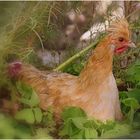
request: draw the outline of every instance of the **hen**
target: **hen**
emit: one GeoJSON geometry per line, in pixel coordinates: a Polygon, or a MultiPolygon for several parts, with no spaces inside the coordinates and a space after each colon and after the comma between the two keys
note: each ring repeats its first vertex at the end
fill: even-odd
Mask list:
{"type": "Polygon", "coordinates": [[[63,108],[67,106],[75,106],[80,107],[86,112],[89,117],[94,117],[94,118],[102,121],[111,120],[122,120],[122,113],[120,107],[119,96],[117,87],[112,71],[113,54],[117,53],[118,54],[125,51],[129,46],[134,46],[130,39],[130,33],[127,21],[124,19],[119,19],[111,24],[110,28],[108,29],[108,33],[97,46],[94,50],[87,63],[83,70],[81,72],[79,76],[75,76],[65,73],[53,72],[49,73],[49,72],[46,73],[38,70],[30,65],[23,64],[20,62],[14,62],[9,65],[9,71],[11,75],[15,76],[20,80],[30,85],[35,89],[39,96],[40,100],[40,107],[46,111],[48,107],[53,106],[56,118],[60,118],[60,114],[63,108]]]}

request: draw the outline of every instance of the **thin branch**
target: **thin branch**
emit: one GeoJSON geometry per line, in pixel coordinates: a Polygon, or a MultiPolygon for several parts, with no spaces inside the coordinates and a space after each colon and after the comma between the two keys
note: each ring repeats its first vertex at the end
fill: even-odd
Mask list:
{"type": "Polygon", "coordinates": [[[78,58],[80,57],[87,52],[92,48],[93,48],[97,45],[98,41],[97,39],[96,42],[90,44],[89,46],[82,50],[78,53],[73,56],[63,63],[58,66],[58,67],[53,70],[55,71],[61,71],[67,66],[78,58]]]}
{"type": "Polygon", "coordinates": [[[45,49],[44,50],[44,46],[41,38],[37,31],[34,29],[31,30],[35,33],[39,40],[41,44],[42,49],[43,53],[45,49]]]}
{"type": "Polygon", "coordinates": [[[53,3],[50,8],[49,11],[48,19],[47,24],[48,27],[50,23],[51,15],[52,11],[55,5],[55,3],[53,3]]]}
{"type": "Polygon", "coordinates": [[[21,59],[24,60],[29,57],[29,56],[33,51],[34,53],[33,48],[32,50],[28,50],[30,51],[21,59]]]}
{"type": "Polygon", "coordinates": [[[140,10],[139,8],[137,9],[128,15],[126,18],[127,19],[134,14],[140,10]]]}

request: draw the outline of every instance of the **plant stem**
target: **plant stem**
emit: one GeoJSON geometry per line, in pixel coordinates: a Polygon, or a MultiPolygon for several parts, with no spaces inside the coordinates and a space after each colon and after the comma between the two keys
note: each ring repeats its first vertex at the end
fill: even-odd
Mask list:
{"type": "Polygon", "coordinates": [[[97,39],[96,42],[92,43],[87,47],[82,50],[78,53],[71,57],[66,61],[58,66],[58,67],[53,70],[55,71],[61,71],[67,66],[75,60],[87,52],[92,48],[93,48],[97,45],[98,41],[97,39]]]}
{"type": "Polygon", "coordinates": [[[44,46],[41,38],[37,31],[34,29],[31,30],[35,33],[39,40],[41,44],[42,49],[43,53],[45,49],[44,50],[44,46]]]}

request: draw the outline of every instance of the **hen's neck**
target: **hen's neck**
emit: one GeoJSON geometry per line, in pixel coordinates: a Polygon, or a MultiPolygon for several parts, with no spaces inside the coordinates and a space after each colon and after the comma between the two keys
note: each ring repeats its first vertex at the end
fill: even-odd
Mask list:
{"type": "Polygon", "coordinates": [[[111,47],[111,39],[108,37],[106,37],[99,43],[93,53],[90,57],[87,64],[86,65],[80,74],[79,78],[80,80],[80,86],[84,88],[92,86],[96,86],[96,87],[102,83],[112,72],[113,53],[113,51],[111,47]]]}

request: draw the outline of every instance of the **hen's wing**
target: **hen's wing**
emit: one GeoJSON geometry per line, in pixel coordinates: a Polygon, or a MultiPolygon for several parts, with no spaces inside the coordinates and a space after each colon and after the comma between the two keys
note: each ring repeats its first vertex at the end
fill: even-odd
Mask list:
{"type": "Polygon", "coordinates": [[[69,105],[72,105],[73,99],[75,97],[75,93],[77,93],[78,83],[77,77],[66,73],[53,72],[45,71],[47,72],[37,70],[37,69],[32,66],[28,65],[23,65],[21,70],[19,74],[19,79],[29,85],[33,87],[39,96],[40,98],[41,103],[40,104],[41,108],[45,109],[45,110],[50,106],[54,106],[59,113],[61,108],[62,110],[63,106],[69,105]]]}

